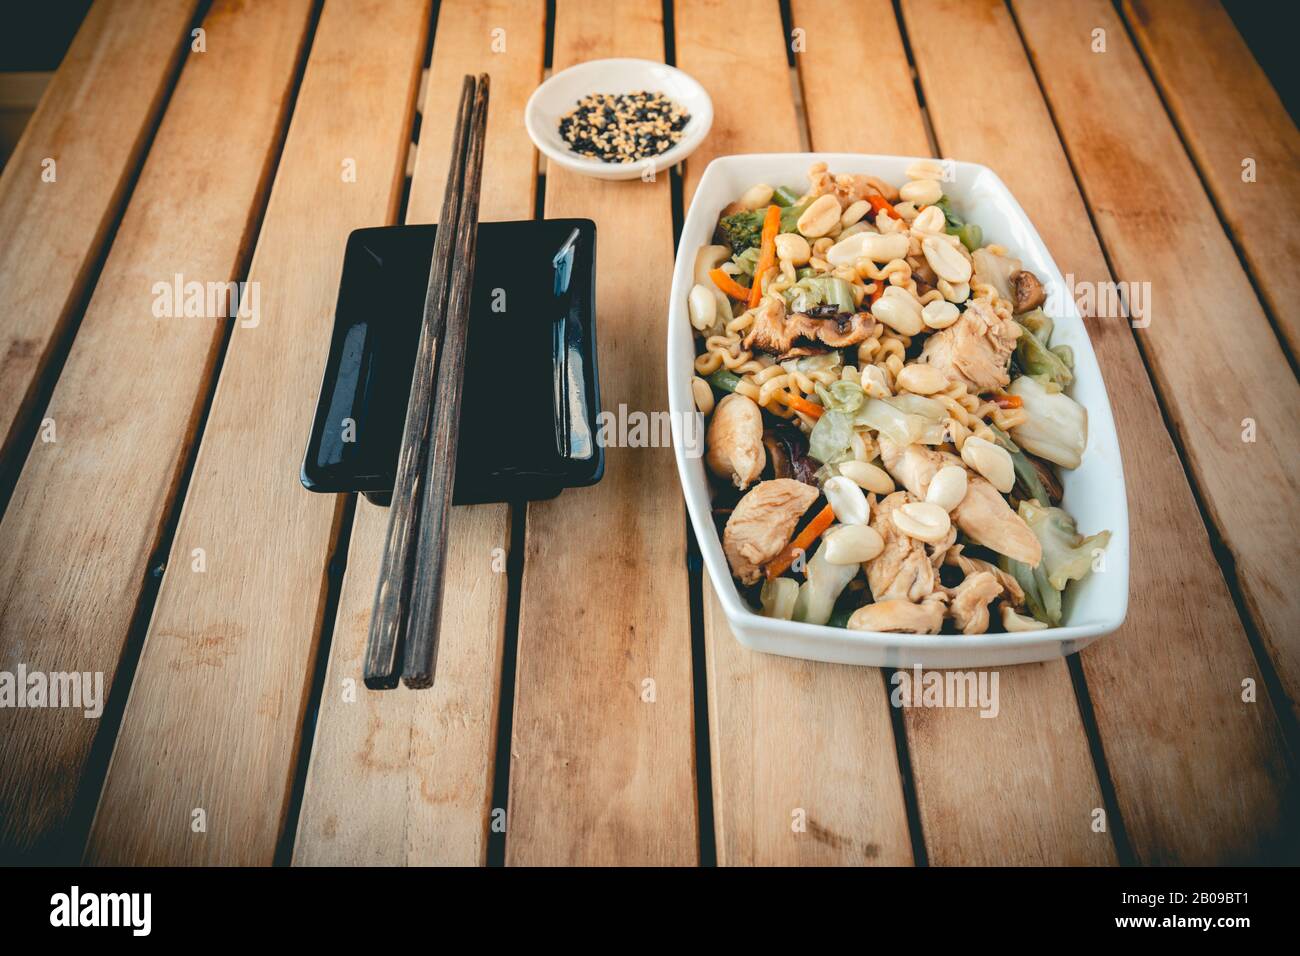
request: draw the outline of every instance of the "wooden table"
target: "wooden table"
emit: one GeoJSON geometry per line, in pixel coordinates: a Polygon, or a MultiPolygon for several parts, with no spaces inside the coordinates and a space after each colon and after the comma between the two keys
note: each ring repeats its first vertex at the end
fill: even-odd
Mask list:
{"type": "Polygon", "coordinates": [[[1214,0],[920,0],[733,0],[617,1],[599,16],[578,0],[534,0],[345,0],[211,3],[100,0],[92,9],[0,181],[0,439],[0,670],[103,672],[108,702],[99,720],[68,709],[0,709],[0,859],[170,864],[709,864],[1214,863],[1296,859],[1295,748],[1300,687],[1297,324],[1300,187],[1298,132],[1225,13],[1214,0]],[[1076,283],[1149,283],[1149,325],[1102,314],[1088,318],[1123,442],[1132,528],[1131,600],[1126,627],[1072,659],[1002,670],[1000,711],[892,709],[887,672],[754,655],[733,640],[692,545],[670,449],[610,448],[604,481],[545,502],[456,509],[436,689],[367,693],[359,677],[387,513],[364,500],[307,494],[297,477],[325,356],[345,241],[353,228],[437,217],[459,76],[483,69],[493,77],[483,218],[588,216],[598,222],[600,360],[605,408],[666,409],[663,346],[675,227],[707,162],[717,154],[805,149],[948,156],[989,164],[1006,180],[1076,283]],[[601,183],[552,168],[542,176],[522,123],[523,103],[548,70],[607,55],[668,59],[706,84],[717,112],[711,136],[680,172],[653,182],[601,183]],[[154,284],[177,277],[256,287],[260,309],[248,319],[154,315],[154,284]]]}

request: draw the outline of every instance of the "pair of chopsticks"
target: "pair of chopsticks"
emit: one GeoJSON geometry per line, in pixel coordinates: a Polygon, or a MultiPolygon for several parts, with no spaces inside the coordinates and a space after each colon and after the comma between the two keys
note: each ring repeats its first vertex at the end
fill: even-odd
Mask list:
{"type": "Polygon", "coordinates": [[[445,549],[455,477],[457,443],[477,235],[485,131],[489,94],[489,76],[464,77],[442,210],[436,237],[383,557],[365,656],[364,681],[370,689],[391,689],[401,680],[410,688],[432,687],[436,665],[446,556],[445,549]]]}

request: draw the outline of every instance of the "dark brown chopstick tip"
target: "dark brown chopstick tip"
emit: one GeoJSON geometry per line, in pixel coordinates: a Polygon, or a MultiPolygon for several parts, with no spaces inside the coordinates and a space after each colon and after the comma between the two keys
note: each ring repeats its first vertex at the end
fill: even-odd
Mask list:
{"type": "Polygon", "coordinates": [[[388,690],[396,688],[399,683],[399,675],[395,673],[383,675],[365,675],[363,679],[364,685],[371,690],[388,690]]]}

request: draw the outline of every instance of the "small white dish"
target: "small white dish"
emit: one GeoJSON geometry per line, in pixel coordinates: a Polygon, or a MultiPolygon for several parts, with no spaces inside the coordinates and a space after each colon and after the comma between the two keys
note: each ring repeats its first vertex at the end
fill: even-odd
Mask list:
{"type": "Polygon", "coordinates": [[[682,71],[662,63],[632,58],[615,58],[584,62],[554,74],[534,91],[525,108],[525,126],[533,142],[551,161],[580,174],[607,180],[646,178],[651,170],[656,174],[682,161],[697,148],[709,131],[714,116],[711,99],[701,84],[682,71]],[[621,94],[637,91],[662,93],[687,111],[690,117],[679,142],[659,156],[628,163],[612,163],[585,157],[571,151],[559,133],[559,120],[585,96],[597,93],[621,94]]]}
{"type": "Polygon", "coordinates": [[[773,619],[760,615],[745,602],[732,579],[712,518],[709,486],[702,457],[691,457],[681,426],[686,416],[697,415],[691,391],[695,346],[686,308],[697,249],[711,241],[719,211],[756,183],[806,188],[808,167],[822,160],[833,173],[870,173],[896,185],[906,182],[905,170],[919,157],[820,153],[730,155],[713,160],[702,175],[682,230],[671,290],[667,344],[668,383],[674,446],[688,511],[706,566],[733,633],[742,645],[764,652],[812,660],[884,667],[979,668],[1047,660],[1074,654],[1094,640],[1119,628],[1126,615],[1129,585],[1129,536],[1126,492],[1118,440],[1105,386],[1085,326],[1060,272],[1027,215],[998,176],[984,165],[953,162],[953,181],[944,183],[944,190],[964,218],[981,226],[985,243],[1001,243],[1040,279],[1049,296],[1043,309],[1056,322],[1051,345],[1069,345],[1073,350],[1075,379],[1069,394],[1088,409],[1089,437],[1080,469],[1062,472],[1063,506],[1076,520],[1082,534],[1111,530],[1103,566],[1066,590],[1063,627],[1010,634],[958,635],[918,635],[859,631],[773,619]]]}

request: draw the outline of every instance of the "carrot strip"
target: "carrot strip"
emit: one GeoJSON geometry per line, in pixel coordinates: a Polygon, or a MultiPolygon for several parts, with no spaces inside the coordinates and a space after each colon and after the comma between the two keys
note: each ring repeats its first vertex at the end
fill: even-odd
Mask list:
{"type": "Polygon", "coordinates": [[[775,240],[780,228],[780,207],[773,204],[768,206],[764,220],[761,236],[759,261],[754,271],[754,277],[749,294],[748,307],[753,308],[757,306],[761,296],[761,277],[776,264],[775,240]]]}
{"type": "Polygon", "coordinates": [[[814,418],[819,418],[825,410],[822,406],[809,401],[800,396],[784,391],[777,391],[777,397],[787,406],[814,418]]]}
{"type": "Polygon", "coordinates": [[[1021,396],[1015,395],[997,394],[993,396],[992,400],[999,408],[1006,409],[1020,408],[1023,407],[1023,400],[1021,396]]]}
{"type": "Polygon", "coordinates": [[[883,210],[896,219],[902,218],[895,208],[881,195],[873,193],[867,195],[866,199],[871,206],[873,213],[873,218],[883,210]]]}
{"type": "Polygon", "coordinates": [[[767,565],[765,571],[766,577],[770,580],[780,576],[790,567],[798,553],[805,552],[832,524],[835,517],[831,505],[827,504],[782,551],[782,552],[767,565]]]}
{"type": "Polygon", "coordinates": [[[887,284],[887,280],[882,279],[880,280],[875,280],[875,288],[869,297],[869,304],[873,304],[882,296],[887,284]]]}
{"type": "Polygon", "coordinates": [[[727,273],[720,268],[716,268],[707,273],[720,290],[731,298],[747,302],[750,296],[750,289],[740,285],[727,273]]]}

